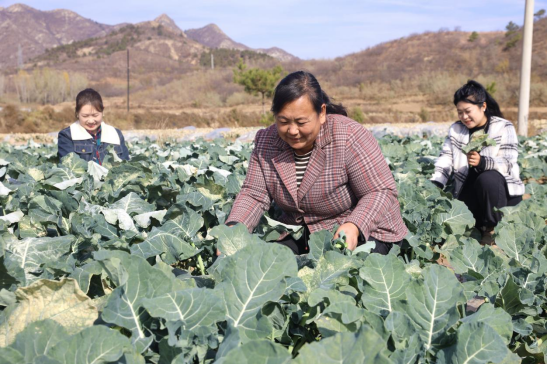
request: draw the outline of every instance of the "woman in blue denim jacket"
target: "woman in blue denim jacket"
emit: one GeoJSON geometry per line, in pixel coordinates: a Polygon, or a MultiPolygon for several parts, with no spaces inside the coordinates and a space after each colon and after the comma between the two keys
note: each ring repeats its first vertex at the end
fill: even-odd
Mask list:
{"type": "Polygon", "coordinates": [[[103,114],[104,108],[101,96],[98,92],[89,88],[82,91],[77,95],[75,113],[78,120],[68,127],[59,132],[58,139],[58,155],[59,159],[72,152],[76,153],[79,157],[87,161],[93,161],[101,165],[107,152],[108,146],[112,146],[120,159],[129,160],[129,154],[122,132],[118,129],[106,124],[103,120],[103,114]]]}

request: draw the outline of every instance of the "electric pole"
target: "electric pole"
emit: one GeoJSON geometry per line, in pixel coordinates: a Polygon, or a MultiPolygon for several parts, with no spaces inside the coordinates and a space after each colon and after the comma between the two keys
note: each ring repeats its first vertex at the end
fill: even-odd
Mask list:
{"type": "Polygon", "coordinates": [[[17,59],[18,64],[18,68],[21,69],[22,69],[23,65],[23,56],[22,49],[20,43],[18,45],[18,61],[17,59]]]}
{"type": "Polygon", "coordinates": [[[214,55],[211,51],[211,69],[215,70],[214,69],[214,55]]]}
{"type": "Polygon", "coordinates": [[[530,91],[531,69],[533,31],[534,17],[534,0],[526,0],[523,36],[523,47],[520,81],[518,120],[518,134],[522,136],[527,136],[528,132],[528,121],[529,113],[530,91]]]}
{"type": "Polygon", "coordinates": [[[129,58],[129,48],[127,48],[127,111],[129,114],[130,96],[129,92],[130,84],[130,77],[129,58]]]}

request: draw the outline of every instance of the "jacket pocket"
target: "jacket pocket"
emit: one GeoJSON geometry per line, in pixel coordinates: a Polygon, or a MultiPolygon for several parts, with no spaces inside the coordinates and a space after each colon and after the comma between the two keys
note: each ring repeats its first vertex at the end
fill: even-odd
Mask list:
{"type": "Polygon", "coordinates": [[[74,142],[74,152],[81,158],[85,160],[86,161],[91,161],[92,159],[93,147],[91,144],[87,143],[82,143],[74,142]]]}

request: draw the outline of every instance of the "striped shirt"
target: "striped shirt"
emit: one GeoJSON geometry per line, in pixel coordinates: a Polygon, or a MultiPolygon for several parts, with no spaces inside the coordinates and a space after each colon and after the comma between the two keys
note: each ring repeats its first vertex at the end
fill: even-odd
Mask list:
{"type": "Polygon", "coordinates": [[[294,153],[296,172],[297,184],[298,189],[300,186],[302,181],[312,153],[312,151],[309,152],[303,155],[296,155],[298,154],[294,153]]]}

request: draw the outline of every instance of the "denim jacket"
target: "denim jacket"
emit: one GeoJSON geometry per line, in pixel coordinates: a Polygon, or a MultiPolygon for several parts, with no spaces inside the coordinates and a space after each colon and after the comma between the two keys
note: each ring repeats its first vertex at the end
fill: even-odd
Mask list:
{"type": "Polygon", "coordinates": [[[129,154],[123,135],[120,130],[104,123],[101,124],[101,142],[99,147],[94,138],[77,122],[59,132],[58,137],[58,157],[60,159],[69,153],[73,152],[86,161],[92,161],[101,164],[105,157],[109,146],[113,147],[119,158],[125,160],[129,160],[129,154]],[[96,155],[98,150],[99,156],[96,155]]]}

